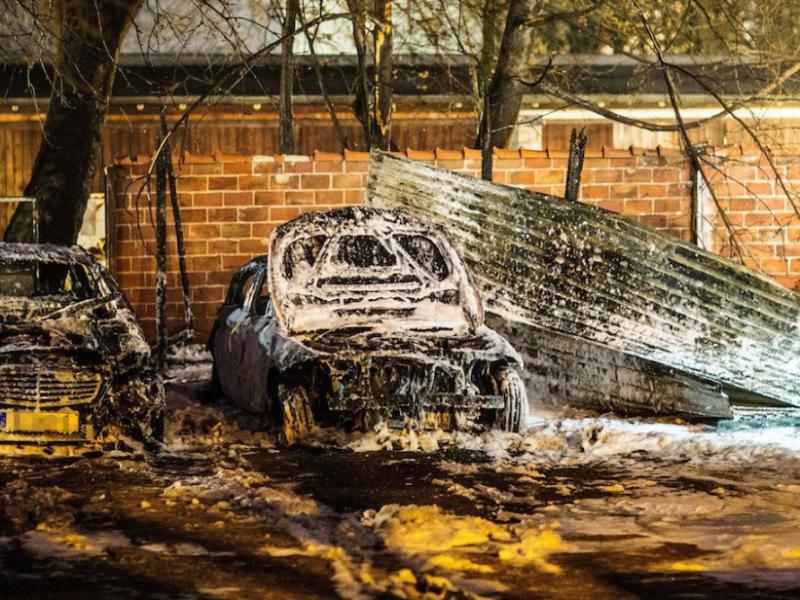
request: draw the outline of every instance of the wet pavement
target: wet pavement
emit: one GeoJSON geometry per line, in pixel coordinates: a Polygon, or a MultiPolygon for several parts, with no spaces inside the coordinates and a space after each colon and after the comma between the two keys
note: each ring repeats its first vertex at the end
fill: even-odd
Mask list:
{"type": "MultiPolygon", "coordinates": [[[[523,439],[470,438],[429,451],[355,451],[369,445],[322,443],[278,451],[260,434],[247,434],[224,413],[197,405],[191,388],[172,389],[173,444],[158,456],[130,454],[71,460],[3,460],[0,464],[0,588],[1,598],[650,598],[800,598],[800,464],[791,452],[773,448],[711,448],[693,443],[705,433],[692,429],[674,442],[659,424],[640,433],[639,426],[564,421],[557,430],[544,426],[523,439]]],[[[373,436],[379,444],[401,446],[399,442],[373,436]]]]}

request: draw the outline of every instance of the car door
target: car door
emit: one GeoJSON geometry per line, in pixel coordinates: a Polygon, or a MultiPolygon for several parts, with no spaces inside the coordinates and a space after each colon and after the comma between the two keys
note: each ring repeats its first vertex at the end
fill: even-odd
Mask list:
{"type": "Polygon", "coordinates": [[[267,276],[267,267],[264,263],[257,277],[245,300],[244,308],[248,314],[234,338],[234,344],[240,344],[241,368],[247,375],[240,381],[241,405],[250,412],[263,413],[270,410],[269,375],[272,364],[271,344],[275,331],[275,320],[266,282],[267,276]]]}
{"type": "Polygon", "coordinates": [[[208,347],[213,353],[216,371],[223,394],[232,401],[238,404],[242,402],[241,386],[247,375],[242,367],[244,347],[243,328],[251,318],[249,310],[245,308],[248,297],[263,269],[259,262],[251,261],[239,269],[232,278],[225,301],[218,314],[208,347]]]}

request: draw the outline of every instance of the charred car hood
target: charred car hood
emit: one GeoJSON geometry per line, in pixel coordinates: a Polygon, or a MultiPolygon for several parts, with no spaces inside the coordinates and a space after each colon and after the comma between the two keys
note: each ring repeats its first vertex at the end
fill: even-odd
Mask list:
{"type": "Polygon", "coordinates": [[[37,321],[26,323],[0,324],[0,353],[27,351],[62,351],[66,352],[79,351],[98,352],[100,348],[100,342],[96,333],[87,321],[75,319],[54,319],[37,321]]]}

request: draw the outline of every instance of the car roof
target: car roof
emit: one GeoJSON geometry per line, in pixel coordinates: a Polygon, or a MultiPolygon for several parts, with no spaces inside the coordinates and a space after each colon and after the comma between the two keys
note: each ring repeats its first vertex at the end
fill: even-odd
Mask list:
{"type": "Polygon", "coordinates": [[[7,261],[13,261],[36,260],[48,262],[64,262],[69,263],[92,264],[94,260],[88,251],[77,245],[70,246],[50,244],[18,243],[0,242],[0,263],[7,261]]]}

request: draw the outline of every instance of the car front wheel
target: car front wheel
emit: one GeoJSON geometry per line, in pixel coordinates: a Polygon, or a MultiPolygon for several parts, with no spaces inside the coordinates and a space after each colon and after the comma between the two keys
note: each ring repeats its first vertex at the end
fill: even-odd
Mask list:
{"type": "Polygon", "coordinates": [[[503,398],[503,408],[497,413],[497,426],[504,431],[523,433],[525,431],[528,411],[527,395],[525,385],[519,372],[511,366],[504,366],[499,368],[495,374],[495,382],[498,392],[503,398]]]}
{"type": "Polygon", "coordinates": [[[297,441],[317,429],[317,425],[309,395],[306,389],[300,386],[281,390],[279,398],[280,402],[279,411],[279,442],[287,446],[291,446],[297,441]]]}

